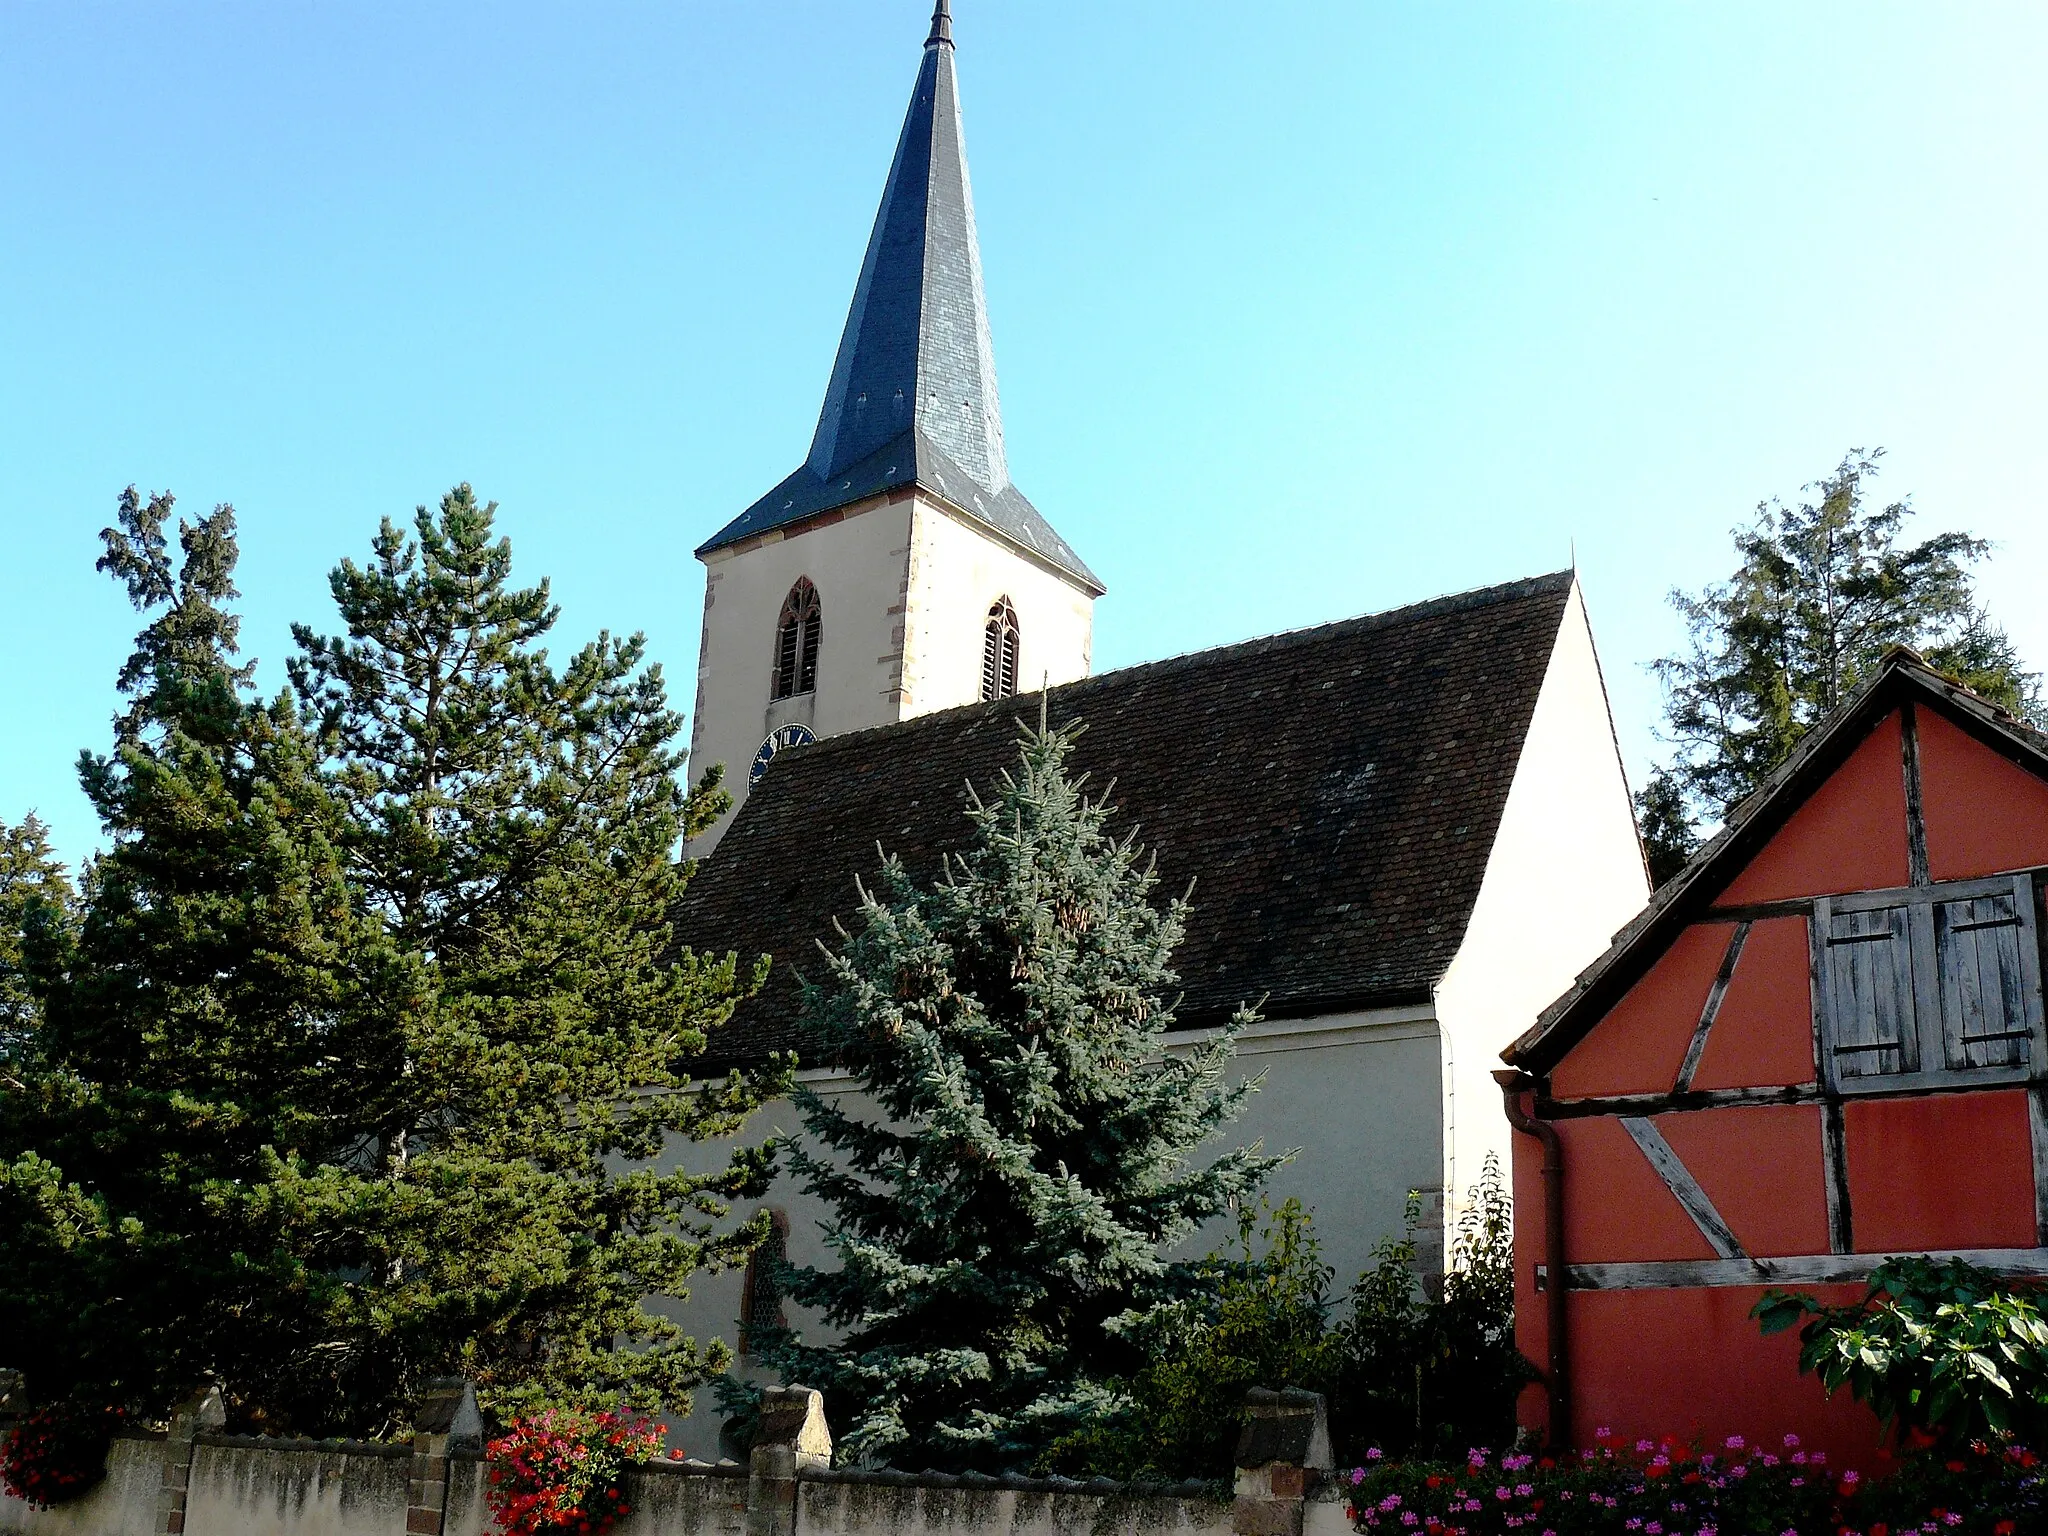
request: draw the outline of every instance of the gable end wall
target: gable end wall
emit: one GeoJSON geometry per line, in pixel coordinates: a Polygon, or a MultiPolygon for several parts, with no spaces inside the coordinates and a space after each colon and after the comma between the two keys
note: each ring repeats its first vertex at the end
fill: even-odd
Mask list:
{"type": "Polygon", "coordinates": [[[1478,1180],[1489,1152],[1508,1176],[1509,1133],[1493,1072],[1501,1067],[1500,1054],[1608,943],[1611,935],[1641,907],[1649,884],[1583,595],[1575,582],[1565,609],[1464,939],[1436,991],[1445,1049],[1445,1185],[1454,1206],[1478,1180]]]}
{"type": "MultiPolygon", "coordinates": [[[[1698,1427],[1710,1435],[1796,1433],[1851,1465],[1878,1464],[1880,1435],[1867,1409],[1823,1400],[1783,1338],[1765,1340],[1747,1314],[1764,1287],[1739,1282],[1751,1260],[1781,1260],[1812,1270],[1805,1288],[1851,1300],[1880,1254],[1960,1251],[1976,1262],[2027,1274],[2048,1269],[2048,1218],[2034,1176],[2048,1150],[2048,1086],[1957,1081],[1834,1095],[1819,1082],[1810,934],[1813,899],[1905,887],[1916,863],[1937,883],[2048,867],[2048,782],[1918,700],[1913,704],[1913,752],[1901,710],[1882,715],[1723,886],[1715,906],[1700,913],[1552,1067],[1542,1106],[1564,1145],[1566,1258],[1577,1276],[1568,1305],[1576,1437],[1604,1424],[1627,1438],[1698,1427]],[[1910,806],[1917,804],[1925,839],[1916,857],[1910,806]],[[1849,1280],[1839,1288],[1812,1284],[1823,1270],[1849,1280]]],[[[1547,1357],[1545,1303],[1534,1282],[1545,1244],[1535,1140],[1516,1136],[1518,1344],[1533,1360],[1547,1357]]],[[[1523,1422],[1537,1428],[1546,1417],[1540,1391],[1524,1397],[1523,1422]]]]}

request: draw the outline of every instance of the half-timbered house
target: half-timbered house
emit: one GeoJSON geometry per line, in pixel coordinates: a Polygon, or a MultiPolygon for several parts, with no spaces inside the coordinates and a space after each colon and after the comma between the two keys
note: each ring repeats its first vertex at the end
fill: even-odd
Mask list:
{"type": "Polygon", "coordinates": [[[1901,651],[1821,726],[1505,1056],[1514,1071],[1501,1074],[1515,1135],[1518,1337],[1547,1375],[1523,1400],[1523,1422],[1580,1444],[1600,1426],[1619,1434],[1792,1433],[1855,1460],[1878,1454],[1878,1425],[1868,1410],[1798,1374],[1796,1335],[1763,1338],[1750,1310],[1770,1285],[1797,1286],[1829,1299],[1855,1298],[1886,1254],[1958,1255],[2009,1274],[2048,1272],[2048,1050],[2041,991],[2041,890],[2048,871],[2048,739],[1901,651]]]}

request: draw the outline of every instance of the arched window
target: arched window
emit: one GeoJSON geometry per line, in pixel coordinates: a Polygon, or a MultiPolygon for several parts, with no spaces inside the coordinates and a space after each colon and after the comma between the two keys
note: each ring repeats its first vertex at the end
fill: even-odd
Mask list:
{"type": "Polygon", "coordinates": [[[787,1242],[790,1226],[786,1210],[769,1208],[770,1228],[762,1243],[749,1255],[744,1270],[738,1333],[738,1352],[743,1356],[752,1354],[759,1341],[759,1330],[786,1327],[786,1318],[777,1281],[777,1270],[787,1260],[787,1242]]]}
{"type": "Polygon", "coordinates": [[[821,634],[821,607],[817,591],[808,578],[799,578],[788,594],[782,609],[777,632],[772,698],[780,699],[814,691],[821,634]]]}
{"type": "Polygon", "coordinates": [[[984,701],[1010,697],[1017,691],[1020,632],[1016,615],[1008,597],[998,599],[989,611],[985,627],[981,696],[984,701]]]}

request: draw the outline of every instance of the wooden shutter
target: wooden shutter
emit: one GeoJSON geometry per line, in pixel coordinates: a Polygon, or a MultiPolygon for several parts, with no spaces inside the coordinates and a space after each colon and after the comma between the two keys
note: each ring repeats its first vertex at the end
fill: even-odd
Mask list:
{"type": "Polygon", "coordinates": [[[1914,1001],[1913,946],[1908,905],[1861,906],[1845,911],[1823,899],[1816,902],[1815,923],[1823,1048],[1834,1081],[1917,1072],[1920,1067],[1920,1048],[1914,1001]]]}
{"type": "Polygon", "coordinates": [[[2041,1018],[2041,1002],[2031,880],[2021,876],[2005,887],[1933,902],[1933,924],[1939,969],[1943,1064],[1951,1070],[2024,1067],[2030,1063],[2030,1045],[2041,1018]]]}

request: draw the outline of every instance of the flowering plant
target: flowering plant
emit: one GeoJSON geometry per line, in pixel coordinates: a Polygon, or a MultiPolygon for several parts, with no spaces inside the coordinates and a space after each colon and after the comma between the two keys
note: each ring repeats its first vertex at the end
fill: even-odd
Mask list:
{"type": "Polygon", "coordinates": [[[107,1451],[113,1434],[126,1416],[120,1408],[87,1409],[67,1402],[39,1408],[23,1418],[6,1440],[4,1457],[0,1457],[0,1478],[12,1494],[38,1507],[48,1508],[83,1495],[104,1477],[107,1451]]]}
{"type": "Polygon", "coordinates": [[[663,1440],[659,1427],[615,1412],[585,1413],[551,1411],[514,1420],[506,1434],[489,1445],[489,1503],[505,1536],[602,1536],[629,1510],[623,1486],[627,1469],[657,1452],[663,1440]]]}
{"type": "Polygon", "coordinates": [[[1559,1459],[1471,1451],[1464,1464],[1395,1464],[1378,1457],[1344,1475],[1351,1519],[1360,1531],[1422,1536],[1827,1536],[2010,1536],[2048,1529],[2048,1483],[2035,1456],[2019,1446],[1976,1442],[1963,1456],[1919,1452],[1892,1476],[1867,1481],[1853,1471],[1832,1474],[1822,1452],[1805,1452],[1791,1435],[1777,1449],[1752,1445],[1736,1435],[1714,1450],[1667,1439],[1627,1444],[1603,1432],[1596,1447],[1559,1459]]]}

